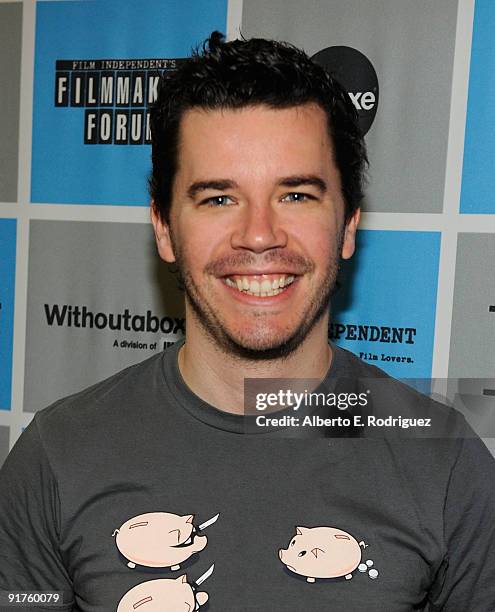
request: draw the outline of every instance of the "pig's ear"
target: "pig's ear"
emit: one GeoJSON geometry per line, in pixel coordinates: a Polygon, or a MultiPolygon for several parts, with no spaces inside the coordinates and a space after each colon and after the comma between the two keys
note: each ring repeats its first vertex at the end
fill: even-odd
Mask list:
{"type": "Polygon", "coordinates": [[[177,581],[183,583],[187,583],[187,576],[188,575],[184,574],[174,579],[177,581]]]}
{"type": "Polygon", "coordinates": [[[305,532],[309,530],[309,528],[300,526],[296,526],[295,528],[296,532],[296,535],[301,535],[305,532]]]}
{"type": "Polygon", "coordinates": [[[184,515],[183,518],[186,518],[186,523],[193,523],[194,515],[184,515]]]}
{"type": "Polygon", "coordinates": [[[316,557],[314,558],[318,558],[318,555],[324,552],[326,552],[319,548],[315,548],[311,550],[311,553],[316,557]]]}

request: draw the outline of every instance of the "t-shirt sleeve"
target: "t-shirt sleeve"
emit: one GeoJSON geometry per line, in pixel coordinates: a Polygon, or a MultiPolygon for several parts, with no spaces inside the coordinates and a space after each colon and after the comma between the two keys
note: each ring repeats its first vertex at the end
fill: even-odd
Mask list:
{"type": "MultiPolygon", "coordinates": [[[[58,547],[60,528],[60,504],[57,483],[40,439],[35,417],[20,437],[0,470],[0,591],[62,591],[64,606],[56,609],[72,610],[73,594],[69,575],[64,566],[58,547]]],[[[28,610],[43,610],[54,609],[47,605],[39,605],[28,610]]],[[[4,609],[0,603],[0,610],[4,609]]]]}
{"type": "Polygon", "coordinates": [[[495,612],[495,460],[481,440],[473,437],[461,440],[461,448],[451,473],[444,506],[444,539],[447,553],[437,574],[435,583],[430,592],[430,610],[446,612],[495,612]]]}

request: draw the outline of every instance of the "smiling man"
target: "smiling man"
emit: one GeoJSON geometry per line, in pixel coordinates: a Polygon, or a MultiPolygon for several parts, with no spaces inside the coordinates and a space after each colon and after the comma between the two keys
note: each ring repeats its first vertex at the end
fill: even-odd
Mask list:
{"type": "Polygon", "coordinates": [[[156,199],[152,211],[159,252],[165,262],[178,262],[186,292],[187,341],[179,354],[182,374],[191,388],[210,403],[231,412],[244,411],[243,382],[246,373],[290,377],[322,378],[330,365],[331,351],[327,339],[329,299],[335,284],[339,261],[352,255],[360,209],[347,212],[324,109],[313,101],[286,108],[276,108],[254,103],[242,108],[190,109],[184,113],[178,137],[180,152],[168,223],[156,199]],[[224,397],[225,389],[222,380],[230,381],[228,398],[224,397]]]}
{"type": "Polygon", "coordinates": [[[89,611],[191,612],[205,606],[222,612],[327,610],[486,612],[495,610],[495,462],[460,414],[420,394],[328,342],[329,306],[340,262],[354,255],[366,154],[354,109],[344,89],[301,51],[287,44],[259,39],[227,43],[215,32],[203,49],[162,80],[152,119],[151,214],[159,253],[163,261],[177,265],[185,290],[187,328],[186,341],[36,414],[0,471],[0,608],[17,596],[43,590],[45,599],[32,599],[34,609],[49,610],[48,595],[58,593],[57,609],[89,611]],[[248,378],[261,385],[268,379],[303,381],[303,392],[284,389],[258,395],[260,409],[277,413],[266,428],[248,408],[248,378]],[[367,415],[382,423],[435,423],[427,436],[365,426],[367,415]],[[296,393],[298,406],[309,395],[326,401],[301,419],[288,399],[296,393]]]}

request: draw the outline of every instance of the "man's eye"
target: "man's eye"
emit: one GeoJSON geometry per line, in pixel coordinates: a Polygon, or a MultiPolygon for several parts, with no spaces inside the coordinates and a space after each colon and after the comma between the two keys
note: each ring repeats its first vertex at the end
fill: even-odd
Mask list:
{"type": "Polygon", "coordinates": [[[314,196],[304,193],[296,192],[292,192],[285,195],[282,199],[282,201],[291,202],[303,202],[311,199],[315,199],[314,196]]]}
{"type": "Polygon", "coordinates": [[[220,207],[225,206],[231,203],[232,203],[232,199],[228,196],[222,196],[224,195],[220,196],[216,196],[212,197],[206,199],[201,202],[202,205],[206,205],[214,207],[220,207]]]}

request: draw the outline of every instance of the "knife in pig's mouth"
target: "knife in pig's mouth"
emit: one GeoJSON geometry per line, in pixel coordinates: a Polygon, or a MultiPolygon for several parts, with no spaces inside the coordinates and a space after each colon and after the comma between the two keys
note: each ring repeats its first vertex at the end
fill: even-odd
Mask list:
{"type": "MultiPolygon", "coordinates": [[[[198,602],[196,594],[199,586],[211,576],[214,570],[215,564],[213,563],[197,580],[190,584],[191,588],[192,588],[195,599],[195,611],[199,610],[200,606],[199,602],[198,602]]],[[[218,518],[218,514],[215,519],[218,518]]]]}
{"type": "Polygon", "coordinates": [[[198,526],[196,530],[201,531],[210,526],[216,522],[219,516],[219,513],[217,513],[217,514],[203,523],[198,526]]]}
{"type": "Polygon", "coordinates": [[[203,523],[198,526],[193,526],[191,534],[187,540],[177,545],[173,546],[173,548],[177,548],[186,547],[192,545],[196,536],[202,531],[213,524],[218,520],[219,514],[218,512],[217,514],[203,523]]]}
{"type": "Polygon", "coordinates": [[[194,581],[193,587],[197,587],[199,586],[211,576],[214,570],[215,564],[213,563],[204,574],[201,575],[198,579],[194,581]]]}

